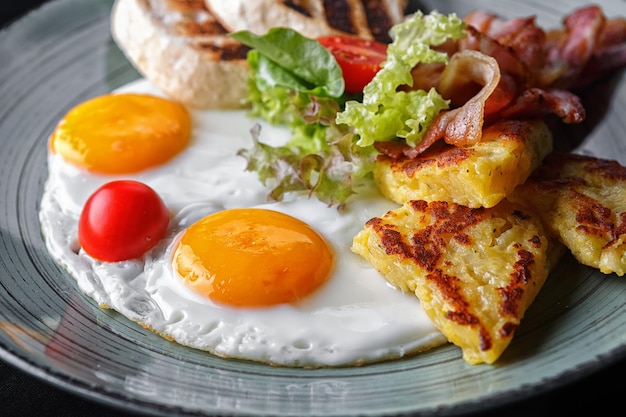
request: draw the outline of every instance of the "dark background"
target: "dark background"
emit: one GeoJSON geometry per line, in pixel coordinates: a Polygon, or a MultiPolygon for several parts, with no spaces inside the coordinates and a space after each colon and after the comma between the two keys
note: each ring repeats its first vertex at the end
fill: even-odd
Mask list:
{"type": "MultiPolygon", "coordinates": [[[[581,381],[576,381],[564,387],[506,407],[497,408],[480,416],[489,417],[503,416],[510,417],[549,417],[586,414],[595,416],[616,415],[626,415],[624,408],[624,379],[626,375],[626,361],[622,361],[581,381]]],[[[67,417],[99,417],[104,416],[129,417],[137,415],[99,404],[67,392],[29,375],[0,360],[0,415],[5,417],[28,416],[67,417]]],[[[0,28],[6,27],[33,8],[39,7],[45,0],[26,0],[10,1],[4,0],[0,8],[0,28]]]]}
{"type": "Polygon", "coordinates": [[[3,27],[19,17],[27,11],[33,8],[38,7],[46,1],[42,0],[26,0],[10,1],[4,0],[2,5],[0,7],[0,26],[3,27]]]}

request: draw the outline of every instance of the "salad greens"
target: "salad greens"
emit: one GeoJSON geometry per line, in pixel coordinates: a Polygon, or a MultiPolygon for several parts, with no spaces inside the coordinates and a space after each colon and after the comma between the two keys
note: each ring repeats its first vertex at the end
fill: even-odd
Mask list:
{"type": "Polygon", "coordinates": [[[278,86],[303,92],[312,95],[332,97],[338,97],[343,94],[344,83],[341,71],[330,52],[315,40],[307,38],[292,30],[281,28],[272,28],[263,36],[258,36],[248,31],[243,31],[232,34],[232,37],[252,48],[248,56],[248,62],[252,71],[256,76],[256,82],[261,90],[266,90],[271,87],[278,86]]]}
{"type": "Polygon", "coordinates": [[[410,86],[414,83],[410,71],[419,63],[448,63],[447,53],[435,51],[431,46],[440,45],[450,38],[456,40],[465,36],[465,25],[456,15],[444,16],[435,12],[427,15],[417,12],[413,18],[393,26],[394,41],[388,46],[387,57],[381,69],[374,78],[364,89],[362,102],[350,101],[346,103],[345,110],[337,115],[337,122],[351,126],[359,137],[358,146],[368,146],[377,141],[388,141],[397,137],[404,138],[409,146],[415,146],[422,138],[427,128],[441,110],[448,108],[448,103],[433,89],[427,92],[423,90],[398,91],[398,87],[405,85],[410,86]]]}
{"type": "Polygon", "coordinates": [[[286,125],[292,132],[291,139],[283,146],[275,147],[262,143],[259,125],[253,131],[253,148],[240,150],[239,154],[247,159],[247,170],[256,171],[262,183],[271,188],[269,197],[280,201],[287,192],[305,190],[327,204],[341,207],[354,192],[353,183],[371,174],[377,153],[373,142],[404,139],[411,147],[419,142],[430,124],[440,112],[448,107],[448,103],[434,88],[429,91],[404,89],[398,90],[400,86],[412,86],[411,69],[419,63],[447,62],[448,56],[431,48],[451,39],[456,40],[465,36],[465,24],[454,14],[446,16],[434,11],[427,15],[417,11],[405,21],[392,27],[393,42],[388,45],[387,57],[380,70],[358,98],[344,93],[344,80],[340,67],[330,52],[318,42],[287,28],[275,28],[260,36],[247,31],[230,34],[234,38],[251,47],[247,57],[250,71],[248,86],[251,116],[262,118],[273,124],[286,125]]]}

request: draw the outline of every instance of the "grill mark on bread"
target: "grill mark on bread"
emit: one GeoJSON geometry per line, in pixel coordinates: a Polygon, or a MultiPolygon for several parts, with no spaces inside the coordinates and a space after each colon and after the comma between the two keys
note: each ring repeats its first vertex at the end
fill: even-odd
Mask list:
{"type": "Polygon", "coordinates": [[[388,14],[383,11],[380,7],[380,2],[371,0],[363,0],[363,5],[368,28],[369,27],[373,37],[380,42],[389,43],[392,41],[389,32],[394,23],[388,14]]]}
{"type": "Polygon", "coordinates": [[[189,45],[194,48],[206,52],[210,52],[215,60],[228,61],[246,60],[250,48],[233,39],[228,37],[229,31],[210,13],[203,0],[164,0],[164,5],[159,8],[155,2],[145,4],[150,4],[155,7],[152,18],[156,20],[159,26],[174,36],[189,40],[189,45]]]}
{"type": "Polygon", "coordinates": [[[289,8],[307,17],[313,17],[312,15],[307,8],[302,5],[300,1],[295,1],[285,0],[281,2],[284,6],[289,8]]]}
{"type": "Polygon", "coordinates": [[[330,27],[334,28],[346,33],[357,35],[358,33],[355,25],[352,7],[348,1],[338,0],[324,0],[323,5],[326,19],[330,27]]]}
{"type": "Polygon", "coordinates": [[[165,2],[167,8],[174,11],[178,11],[184,13],[196,12],[199,10],[206,9],[204,2],[204,0],[166,0],[165,2]]]}
{"type": "Polygon", "coordinates": [[[222,61],[238,61],[247,59],[247,54],[250,48],[242,44],[236,43],[231,43],[224,45],[219,46],[212,42],[199,42],[197,45],[198,48],[211,52],[222,61]]]}
{"type": "Polygon", "coordinates": [[[229,37],[229,31],[209,10],[204,0],[116,0],[111,12],[111,32],[113,39],[136,69],[147,79],[167,94],[170,98],[196,108],[232,109],[248,107],[245,99],[247,92],[245,81],[248,75],[247,57],[248,47],[229,37]]]}
{"type": "Polygon", "coordinates": [[[218,21],[208,19],[201,21],[197,21],[190,19],[185,19],[174,23],[172,27],[172,33],[173,33],[179,36],[191,36],[214,35],[222,35],[226,36],[228,33],[218,21]]]}
{"type": "Polygon", "coordinates": [[[204,0],[207,7],[229,31],[249,30],[257,34],[263,34],[273,27],[288,27],[296,30],[305,36],[315,38],[321,36],[346,35],[359,37],[370,40],[376,40],[387,43],[391,41],[389,31],[393,25],[404,20],[407,9],[408,0],[257,0],[253,1],[237,0],[204,0]]]}

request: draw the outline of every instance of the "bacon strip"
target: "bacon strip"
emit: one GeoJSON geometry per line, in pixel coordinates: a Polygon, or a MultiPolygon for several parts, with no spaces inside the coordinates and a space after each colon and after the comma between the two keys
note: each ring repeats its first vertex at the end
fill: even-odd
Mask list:
{"type": "Polygon", "coordinates": [[[584,8],[576,10],[564,19],[564,32],[559,42],[546,52],[548,62],[554,62],[562,60],[568,64],[568,68],[561,78],[554,85],[565,90],[573,85],[587,63],[591,58],[596,47],[598,38],[606,22],[606,18],[599,6],[589,6],[584,8]]]}
{"type": "MultiPolygon", "coordinates": [[[[503,67],[507,72],[513,72],[511,65],[512,61],[516,67],[514,71],[520,73],[518,67],[523,65],[528,73],[530,69],[543,67],[545,60],[543,46],[546,40],[546,33],[536,25],[534,17],[510,19],[506,20],[498,16],[482,11],[474,11],[467,15],[463,20],[470,26],[469,30],[470,38],[480,36],[473,31],[478,31],[485,39],[481,39],[481,46],[473,46],[466,43],[465,48],[479,49],[484,52],[489,53],[485,48],[486,43],[491,41],[490,49],[497,50],[506,60],[499,60],[500,65],[509,63],[509,68],[503,67]]],[[[462,43],[468,41],[462,40],[462,43]]]]}
{"type": "Polygon", "coordinates": [[[466,101],[462,106],[451,110],[441,112],[429,128],[423,140],[415,147],[411,153],[417,155],[432,145],[436,140],[443,139],[446,143],[458,146],[463,146],[476,143],[481,140],[484,117],[485,103],[500,81],[500,69],[497,62],[494,58],[477,51],[465,50],[454,54],[443,72],[437,89],[443,97],[453,99],[455,95],[464,95],[467,89],[473,89],[477,85],[483,86],[479,92],[466,101]]]}
{"type": "Polygon", "coordinates": [[[445,47],[451,62],[445,67],[439,65],[419,65],[413,70],[414,88],[427,90],[434,86],[451,104],[451,109],[441,113],[430,126],[422,142],[412,149],[402,143],[376,144],[378,150],[393,158],[402,155],[414,158],[440,139],[455,146],[465,146],[481,141],[483,126],[502,118],[511,119],[542,117],[552,114],[560,118],[563,123],[580,123],[585,119],[586,113],[580,98],[573,92],[626,65],[626,18],[607,19],[599,5],[591,5],[575,10],[564,18],[562,28],[547,32],[537,26],[535,17],[524,17],[507,20],[485,11],[477,10],[468,14],[464,19],[468,25],[466,38],[445,47]]]}
{"type": "Polygon", "coordinates": [[[569,124],[573,124],[582,122],[586,116],[586,112],[578,96],[570,92],[563,90],[545,90],[538,88],[532,88],[523,92],[517,99],[513,105],[503,110],[500,114],[501,117],[509,119],[541,117],[545,116],[549,114],[554,114],[560,118],[563,123],[569,124]]]}
{"type": "Polygon", "coordinates": [[[524,84],[529,77],[529,71],[527,65],[521,61],[519,57],[512,48],[505,44],[503,44],[470,26],[467,29],[467,37],[459,41],[459,50],[476,50],[495,58],[503,72],[513,75],[524,84]]]}

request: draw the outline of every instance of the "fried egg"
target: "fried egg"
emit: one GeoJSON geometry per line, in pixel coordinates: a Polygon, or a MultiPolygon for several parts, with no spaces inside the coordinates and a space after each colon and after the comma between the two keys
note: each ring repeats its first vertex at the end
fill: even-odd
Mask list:
{"type": "Polygon", "coordinates": [[[255,123],[261,123],[262,139],[276,145],[286,140],[290,132],[249,118],[246,111],[204,111],[180,108],[175,104],[155,104],[149,96],[165,97],[147,81],[139,80],[112,94],[137,94],[123,105],[94,101],[77,113],[68,113],[51,139],[48,156],[48,175],[40,207],[40,220],[46,245],[52,257],[75,279],[80,290],[103,308],[110,308],[167,339],[223,357],[256,361],[276,365],[308,368],[357,365],[404,357],[447,342],[425,314],[416,298],[391,287],[367,262],[350,250],[353,237],[367,220],[398,206],[382,197],[373,184],[363,182],[342,212],[302,193],[279,202],[270,202],[255,173],[245,171],[246,161],[235,153],[252,145],[251,130],[255,123]],[[98,187],[118,179],[140,181],[157,192],[171,214],[165,235],[139,259],[103,263],[83,250],[76,235],[83,205],[98,187]],[[153,129],[147,132],[128,125],[116,128],[139,136],[139,141],[117,136],[114,120],[147,120],[153,129]],[[116,153],[107,156],[100,140],[111,140],[116,153]],[[81,140],[89,135],[105,135],[105,139],[81,140]],[[97,126],[84,122],[96,113],[97,126]]]}

